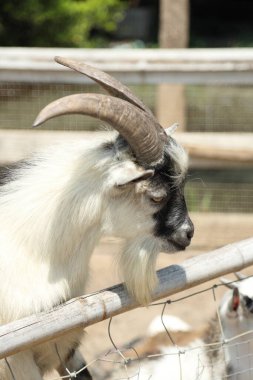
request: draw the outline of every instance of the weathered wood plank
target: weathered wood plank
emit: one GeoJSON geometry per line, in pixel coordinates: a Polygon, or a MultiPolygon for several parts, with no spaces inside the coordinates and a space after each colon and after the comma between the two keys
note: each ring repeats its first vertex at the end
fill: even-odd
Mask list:
{"type": "MultiPolygon", "coordinates": [[[[73,299],[48,312],[30,316],[21,320],[12,322],[7,325],[0,327],[0,359],[35,345],[60,336],[69,331],[79,327],[85,327],[140,306],[128,295],[122,283],[97,293],[84,296],[73,299]]],[[[248,266],[253,264],[253,238],[232,244],[208,253],[197,256],[187,260],[180,265],[173,265],[158,271],[159,284],[153,296],[153,300],[155,300],[166,297],[231,272],[239,271],[248,266]]]]}
{"type": "MultiPolygon", "coordinates": [[[[253,133],[198,133],[191,132],[187,133],[178,133],[174,136],[186,149],[189,153],[191,159],[200,161],[203,160],[212,161],[214,165],[220,162],[225,165],[231,163],[232,165],[239,164],[253,164],[253,133]]],[[[79,141],[81,138],[86,139],[99,139],[109,135],[110,132],[83,132],[34,130],[0,130],[0,164],[15,162],[29,155],[34,151],[39,150],[49,145],[57,143],[72,141],[79,141]]]]}
{"type": "Polygon", "coordinates": [[[178,133],[176,137],[188,152],[191,158],[198,159],[205,159],[215,161],[231,162],[234,165],[244,163],[253,164],[253,151],[252,147],[253,139],[253,133],[232,133],[220,132],[212,133],[190,132],[188,133],[178,133]]]}
{"type": "Polygon", "coordinates": [[[173,83],[203,83],[216,81],[216,83],[253,83],[253,48],[221,49],[97,49],[59,48],[6,48],[1,48],[0,67],[0,81],[48,82],[75,83],[88,83],[89,79],[61,66],[56,64],[53,59],[56,54],[86,62],[108,72],[127,83],[150,83],[155,84],[168,82],[173,83]]]}

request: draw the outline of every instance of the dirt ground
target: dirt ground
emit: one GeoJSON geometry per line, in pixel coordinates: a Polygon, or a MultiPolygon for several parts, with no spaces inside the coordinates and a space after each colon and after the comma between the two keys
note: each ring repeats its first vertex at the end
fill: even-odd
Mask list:
{"type": "MultiPolygon", "coordinates": [[[[195,226],[195,235],[193,239],[191,247],[185,252],[170,255],[161,253],[158,257],[157,269],[173,264],[177,264],[195,255],[207,252],[224,245],[251,237],[253,236],[253,214],[211,214],[192,214],[191,216],[195,226]]],[[[121,242],[114,238],[104,238],[94,252],[91,263],[91,274],[89,286],[86,293],[102,289],[122,281],[117,276],[117,272],[116,261],[117,253],[120,249],[121,242]]],[[[147,308],[139,308],[113,318],[110,331],[114,341],[117,346],[121,346],[134,339],[145,334],[150,323],[156,315],[161,315],[162,306],[155,306],[147,308]]],[[[180,317],[194,327],[199,327],[205,324],[208,320],[215,312],[215,303],[213,297],[212,290],[207,292],[193,296],[185,300],[166,306],[166,313],[180,317]]],[[[101,353],[113,348],[108,335],[108,321],[103,321],[86,329],[86,338],[83,344],[83,351],[87,362],[89,363],[98,358],[101,353]]],[[[212,284],[219,283],[219,279],[215,280],[176,295],[169,298],[174,299],[207,288],[212,284]]],[[[225,290],[222,286],[216,292],[218,302],[225,290]]],[[[246,274],[253,274],[253,267],[249,267],[243,272],[246,274]]],[[[91,372],[96,373],[98,368],[97,364],[90,367],[91,372]]],[[[230,275],[230,279],[234,279],[234,275],[230,275]]]]}

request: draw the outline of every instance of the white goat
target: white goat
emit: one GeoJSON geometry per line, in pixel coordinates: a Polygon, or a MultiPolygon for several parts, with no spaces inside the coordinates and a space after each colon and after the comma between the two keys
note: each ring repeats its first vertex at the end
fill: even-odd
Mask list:
{"type": "MultiPolygon", "coordinates": [[[[220,380],[224,379],[237,380],[251,380],[253,376],[253,277],[245,278],[240,274],[236,274],[242,281],[232,283],[226,280],[221,280],[234,290],[225,293],[219,307],[221,327],[217,317],[211,319],[207,328],[194,330],[178,318],[164,315],[163,322],[170,333],[176,345],[173,344],[165,330],[160,317],[155,318],[150,327],[148,336],[133,345],[140,359],[133,362],[129,366],[129,372],[133,379],[146,380],[150,378],[154,380],[220,380]],[[138,373],[140,367],[140,374],[134,378],[134,374],[138,373]],[[212,343],[221,342],[217,345],[212,343]]],[[[115,380],[123,374],[113,370],[105,379],[110,380],[115,380]]],[[[133,351],[127,351],[124,356],[137,359],[133,351]]]]}
{"type": "MultiPolygon", "coordinates": [[[[171,128],[167,135],[150,110],[121,83],[101,71],[73,61],[57,58],[57,61],[86,75],[96,81],[112,95],[88,94],[79,94],[60,99],[47,106],[40,114],[35,123],[37,125],[52,117],[68,113],[81,113],[90,115],[108,123],[120,133],[113,140],[94,143],[81,141],[77,143],[54,147],[36,154],[29,160],[9,169],[0,191],[0,323],[4,324],[31,314],[48,310],[71,298],[83,294],[88,276],[90,255],[103,233],[126,238],[126,244],[120,256],[119,265],[130,293],[142,304],[147,304],[156,285],[155,264],[158,251],[174,252],[189,245],[193,234],[193,225],[188,215],[183,193],[183,187],[187,170],[187,156],[182,148],[170,135],[171,128]]],[[[83,334],[82,330],[68,334],[64,337],[0,361],[0,379],[41,380],[44,373],[54,368],[58,369],[60,375],[67,375],[61,365],[58,353],[70,371],[78,370],[85,364],[78,350],[78,346],[83,334]]],[[[87,370],[77,376],[78,380],[91,378],[87,370]]]]}
{"type": "MultiPolygon", "coordinates": [[[[163,315],[163,325],[160,316],[155,318],[149,327],[147,336],[127,345],[127,347],[132,347],[135,349],[123,350],[123,354],[127,358],[133,359],[129,362],[127,371],[130,378],[134,380],[198,380],[212,380],[211,373],[204,346],[203,337],[205,329],[194,330],[187,324],[179,318],[169,315],[163,315]],[[170,337],[165,330],[164,325],[169,332],[170,337]]],[[[123,366],[117,368],[115,364],[104,380],[115,380],[125,378],[126,372],[123,366]]],[[[105,378],[101,375],[101,380],[105,378]]],[[[103,369],[98,372],[102,373],[103,369]]],[[[215,379],[221,379],[220,377],[215,379]]]]}
{"type": "Polygon", "coordinates": [[[220,314],[224,338],[227,343],[225,344],[223,349],[225,358],[227,377],[231,380],[249,380],[253,378],[253,277],[249,277],[247,278],[241,274],[236,273],[237,277],[242,281],[232,283],[224,279],[223,280],[231,290],[225,294],[220,307],[220,314]]]}

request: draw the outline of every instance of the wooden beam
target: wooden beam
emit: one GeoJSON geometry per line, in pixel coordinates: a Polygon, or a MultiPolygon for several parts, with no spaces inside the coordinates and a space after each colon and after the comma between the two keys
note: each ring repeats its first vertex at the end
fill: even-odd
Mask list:
{"type": "MultiPolygon", "coordinates": [[[[83,328],[140,306],[130,297],[125,289],[123,283],[94,294],[87,295],[73,299],[48,312],[30,316],[21,320],[15,321],[0,327],[0,359],[45,342],[58,337],[69,331],[82,327],[83,328]]],[[[199,255],[185,261],[179,265],[172,265],[157,272],[159,284],[153,295],[153,301],[167,297],[215,278],[232,272],[239,271],[253,264],[253,238],[229,245],[205,254],[199,255]]]]}
{"type": "Polygon", "coordinates": [[[253,133],[239,133],[213,132],[209,133],[193,132],[187,133],[179,133],[175,135],[176,139],[183,145],[188,152],[190,157],[193,159],[207,160],[229,162],[236,164],[241,163],[253,165],[253,151],[252,147],[253,139],[253,133]]]}
{"type": "Polygon", "coordinates": [[[139,84],[147,83],[151,84],[168,83],[213,83],[217,84],[228,83],[248,84],[253,82],[253,48],[219,49],[101,49],[55,48],[17,48],[1,47],[0,68],[0,81],[59,83],[90,83],[89,79],[55,63],[54,56],[59,55],[86,62],[108,72],[128,84],[132,83],[139,84]]]}
{"type": "MultiPolygon", "coordinates": [[[[175,137],[185,148],[189,153],[191,160],[195,162],[195,166],[204,162],[208,164],[222,163],[224,165],[230,164],[234,165],[238,164],[253,165],[253,133],[198,133],[200,132],[180,133],[176,132],[175,137]]],[[[64,131],[50,131],[49,130],[0,130],[0,165],[17,161],[23,159],[34,151],[39,150],[49,145],[62,142],[77,141],[81,139],[88,139],[90,140],[103,138],[109,136],[110,132],[64,131]]]]}

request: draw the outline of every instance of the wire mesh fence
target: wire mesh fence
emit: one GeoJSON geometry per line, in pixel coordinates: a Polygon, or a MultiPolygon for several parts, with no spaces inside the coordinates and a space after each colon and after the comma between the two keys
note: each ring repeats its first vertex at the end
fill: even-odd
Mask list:
{"type": "MultiPolygon", "coordinates": [[[[219,283],[215,283],[200,290],[193,291],[187,295],[172,298],[150,304],[149,308],[160,308],[159,325],[157,317],[151,332],[144,337],[137,337],[133,341],[118,345],[115,338],[114,318],[110,319],[107,326],[107,333],[110,345],[106,351],[99,354],[80,368],[70,369],[66,363],[65,358],[61,356],[56,343],[54,349],[59,361],[59,366],[65,369],[65,374],[61,375],[54,373],[49,375],[47,379],[54,380],[79,378],[90,379],[87,369],[92,375],[94,380],[147,380],[151,379],[158,380],[172,379],[177,380],[211,380],[234,379],[247,380],[252,379],[253,369],[253,313],[245,314],[245,306],[243,302],[244,294],[240,294],[241,311],[230,310],[228,301],[225,314],[221,306],[225,304],[224,298],[219,303],[217,293],[226,285],[219,283]],[[170,319],[168,313],[171,305],[185,302],[200,295],[205,294],[212,300],[216,315],[207,324],[204,328],[194,329],[175,318],[170,319]]],[[[19,380],[12,369],[11,363],[8,357],[4,359],[9,371],[12,380],[19,380]]],[[[236,285],[240,290],[240,281],[253,280],[252,276],[247,276],[243,279],[231,280],[227,285],[236,285]]],[[[232,290],[225,292],[225,296],[230,292],[232,298],[232,290]]],[[[247,288],[251,289],[252,281],[247,288]]]]}
{"type": "MultiPolygon", "coordinates": [[[[252,132],[253,110],[251,106],[253,91],[253,86],[184,85],[184,91],[185,103],[184,108],[186,131],[213,132],[252,132]]],[[[214,174],[206,176],[207,170],[198,171],[197,175],[191,176],[186,188],[188,203],[191,211],[218,212],[245,212],[249,213],[253,211],[253,183],[252,168],[245,169],[233,168],[233,174],[229,175],[228,170],[216,170],[216,173],[220,172],[220,176],[214,178],[214,174]],[[200,180],[194,182],[195,178],[200,180]]],[[[97,85],[32,83],[0,83],[0,129],[27,129],[31,127],[35,117],[42,108],[51,101],[60,97],[75,93],[88,92],[104,92],[97,85]]],[[[44,128],[56,130],[105,130],[105,125],[91,118],[78,115],[72,115],[50,120],[44,128]]],[[[152,109],[155,114],[159,113],[158,95],[159,85],[131,85],[131,89],[152,109]]]]}
{"type": "MultiPolygon", "coordinates": [[[[253,132],[252,122],[253,116],[253,111],[251,106],[253,93],[253,86],[213,85],[208,85],[184,85],[182,95],[185,99],[185,105],[184,110],[186,122],[186,128],[188,131],[207,132],[253,132]]],[[[41,109],[52,100],[75,93],[90,92],[104,92],[97,85],[77,84],[57,84],[33,83],[35,84],[2,82],[0,85],[0,128],[23,129],[30,128],[35,117],[41,109]]],[[[49,129],[92,130],[100,128],[99,124],[90,118],[85,117],[73,116],[69,117],[63,116],[61,119],[49,121],[45,127],[49,129]]],[[[152,85],[144,84],[142,85],[131,85],[129,86],[137,96],[147,104],[156,115],[159,107],[158,100],[159,85],[152,85]]],[[[173,96],[173,88],[167,92],[168,97],[171,91],[173,96]]],[[[168,99],[168,106],[170,99],[168,99]]]]}
{"type": "Polygon", "coordinates": [[[189,181],[186,186],[186,195],[187,203],[191,211],[212,212],[227,212],[232,213],[234,212],[253,213],[253,185],[249,183],[232,183],[228,182],[222,183],[213,182],[199,183],[194,183],[189,181]]]}
{"type": "Polygon", "coordinates": [[[252,361],[253,357],[252,344],[253,332],[252,327],[252,320],[248,321],[248,331],[245,326],[240,328],[240,322],[243,326],[243,320],[235,321],[239,325],[238,334],[231,336],[231,331],[228,333],[226,316],[221,315],[216,293],[221,284],[214,284],[214,285],[179,298],[171,299],[149,305],[152,307],[157,306],[161,306],[160,323],[160,330],[152,336],[144,338],[142,343],[138,342],[124,347],[118,348],[112,339],[112,335],[110,330],[111,320],[108,326],[108,334],[112,343],[115,352],[119,355],[123,354],[123,359],[121,363],[121,371],[119,368],[115,370],[115,362],[113,368],[109,371],[106,379],[110,380],[127,379],[133,378],[142,380],[147,379],[163,380],[170,378],[177,380],[202,379],[250,379],[252,374],[252,361]],[[193,331],[184,325],[181,331],[177,330],[178,327],[172,325],[172,331],[170,331],[170,327],[166,326],[166,316],[165,312],[171,304],[181,302],[207,292],[211,293],[212,298],[215,305],[216,315],[204,330],[200,329],[193,331]]]}

